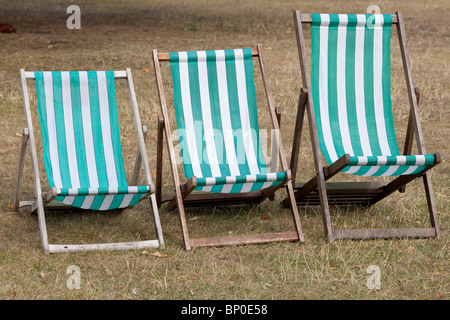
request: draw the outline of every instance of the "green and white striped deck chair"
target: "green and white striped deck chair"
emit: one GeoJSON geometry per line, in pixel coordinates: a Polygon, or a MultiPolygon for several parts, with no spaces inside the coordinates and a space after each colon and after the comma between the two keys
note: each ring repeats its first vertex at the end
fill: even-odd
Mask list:
{"type": "MultiPolygon", "coordinates": [[[[305,107],[308,111],[316,167],[319,179],[315,177],[308,183],[297,185],[295,194],[298,204],[317,203],[325,207],[325,227],[328,240],[339,238],[422,237],[435,236],[439,234],[439,230],[429,177],[425,172],[440,162],[439,154],[426,154],[418,114],[418,90],[414,90],[407,51],[401,14],[323,14],[301,15],[297,10],[294,15],[304,87],[299,106],[295,141],[299,141],[305,107]],[[411,229],[347,230],[332,230],[328,210],[328,196],[333,204],[361,203],[367,205],[374,204],[419,176],[424,176],[433,228],[411,229]],[[405,151],[402,155],[397,144],[391,101],[390,65],[391,53],[391,26],[397,24],[411,106],[411,114],[405,151]],[[362,176],[399,176],[391,182],[329,183],[324,182],[339,172],[362,176]],[[311,75],[309,80],[302,29],[302,23],[311,23],[311,75]],[[419,155],[410,155],[413,133],[417,138],[419,155]],[[323,169],[320,151],[329,165],[323,169]]],[[[295,177],[299,147],[299,142],[293,146],[291,168],[295,177]]]]}
{"type": "Polygon", "coordinates": [[[43,249],[46,253],[85,250],[120,249],[152,247],[164,247],[156,200],[154,194],[155,188],[152,182],[145,148],[144,135],[146,128],[141,126],[130,70],[122,71],[63,71],[25,72],[22,68],[21,75],[23,88],[27,126],[24,131],[18,181],[14,206],[17,210],[22,205],[19,201],[23,161],[27,140],[30,140],[30,145],[36,193],[36,201],[21,203],[31,205],[31,211],[38,211],[43,249]],[[56,209],[65,208],[95,210],[102,210],[122,209],[137,204],[140,200],[151,197],[152,209],[157,230],[158,240],[107,244],[67,245],[48,245],[44,214],[44,206],[50,208],[52,199],[67,206],[56,205],[56,209]],[[128,185],[123,162],[116,97],[115,82],[117,78],[127,79],[131,99],[134,117],[138,135],[139,149],[132,185],[128,185]],[[51,191],[42,194],[40,184],[35,145],[31,120],[31,114],[26,83],[26,79],[34,79],[36,84],[36,92],[38,112],[41,128],[45,169],[51,191]],[[138,175],[141,163],[143,163],[146,185],[137,185],[138,175]]]}
{"type": "MultiPolygon", "coordinates": [[[[161,130],[166,130],[166,137],[171,137],[160,73],[159,61],[170,61],[174,91],[175,114],[184,170],[187,183],[180,185],[171,142],[169,145],[176,195],[162,198],[161,202],[170,201],[169,208],[178,207],[181,219],[185,244],[188,250],[193,246],[214,246],[244,243],[256,243],[276,241],[299,240],[303,238],[296,205],[292,202],[293,216],[297,231],[272,234],[219,238],[189,239],[185,222],[184,205],[191,205],[253,203],[259,203],[271,195],[279,188],[288,185],[288,194],[293,195],[290,174],[278,134],[276,140],[279,150],[272,155],[272,167],[269,173],[266,165],[260,138],[253,68],[253,57],[257,55],[264,66],[260,50],[244,49],[184,52],[175,52],[158,54],[154,52],[155,69],[160,90],[161,103],[163,116],[161,130]],[[277,172],[278,157],[280,157],[283,171],[277,172]],[[193,191],[202,191],[202,194],[189,194],[193,191]]],[[[269,107],[274,130],[278,132],[277,116],[270,96],[269,107]]],[[[269,95],[265,70],[263,66],[263,78],[269,95]]],[[[157,177],[157,198],[160,185],[157,177]]],[[[161,167],[156,170],[161,174],[161,167]]]]}

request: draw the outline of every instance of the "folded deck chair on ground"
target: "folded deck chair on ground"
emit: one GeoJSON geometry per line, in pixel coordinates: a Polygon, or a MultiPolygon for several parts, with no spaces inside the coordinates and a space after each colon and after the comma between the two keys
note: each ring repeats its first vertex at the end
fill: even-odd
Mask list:
{"type": "MultiPolygon", "coordinates": [[[[295,184],[295,198],[299,205],[312,204],[321,206],[326,237],[329,242],[335,239],[403,238],[439,237],[440,231],[430,178],[428,171],[440,162],[440,154],[427,154],[425,147],[418,110],[419,90],[414,88],[402,17],[401,13],[368,15],[360,14],[305,14],[295,11],[294,16],[303,87],[300,96],[292,151],[291,168],[294,181],[296,175],[304,114],[307,110],[316,172],[316,176],[306,183],[295,184]],[[404,191],[405,185],[418,177],[423,177],[431,224],[431,228],[361,229],[345,230],[332,230],[329,205],[352,204],[372,205],[398,190],[404,191]],[[390,45],[391,27],[394,23],[397,28],[410,105],[410,113],[404,152],[400,153],[397,143],[391,102],[390,67],[390,45]],[[324,182],[340,172],[362,176],[398,176],[389,182],[324,182]],[[302,24],[311,24],[311,80],[309,75],[302,24]],[[418,155],[411,155],[414,134],[416,138],[418,155]],[[329,165],[323,167],[320,150],[329,165]]],[[[289,199],[285,199],[283,205],[289,205],[289,199]]]]}
{"type": "Polygon", "coordinates": [[[123,71],[101,71],[27,72],[21,68],[20,74],[22,86],[26,121],[22,142],[14,201],[14,207],[16,211],[23,206],[29,206],[32,212],[37,211],[40,229],[42,246],[45,253],[92,250],[134,249],[143,248],[163,248],[164,244],[154,192],[155,188],[152,182],[146,151],[144,137],[147,128],[141,126],[138,108],[130,68],[123,71]],[[150,198],[157,236],[157,240],[130,242],[74,245],[56,245],[48,243],[44,211],[53,208],[59,210],[64,208],[73,209],[103,210],[122,209],[137,204],[140,200],[150,198]],[[116,79],[123,79],[127,81],[138,139],[138,151],[131,185],[127,184],[122,154],[117,107],[115,83],[116,79]],[[27,79],[35,79],[38,113],[41,127],[45,169],[50,188],[49,192],[42,192],[27,84],[27,79]],[[20,201],[24,162],[28,140],[30,149],[36,197],[34,201],[20,201]],[[146,185],[137,185],[141,163],[144,169],[146,185]]]}
{"type": "Polygon", "coordinates": [[[159,122],[156,194],[158,205],[169,200],[169,209],[178,208],[185,247],[187,250],[199,246],[216,246],[270,242],[275,241],[303,241],[303,235],[297,208],[293,196],[293,187],[279,132],[278,118],[269,86],[263,56],[262,48],[260,44],[256,50],[248,49],[162,53],[152,52],[161,105],[162,114],[159,122]],[[244,203],[259,203],[274,194],[281,187],[286,187],[291,206],[296,231],[288,232],[191,239],[189,237],[184,208],[188,206],[221,205],[230,205],[244,203]],[[272,149],[271,173],[267,170],[260,139],[253,68],[253,57],[259,57],[260,65],[267,98],[274,137],[272,142],[276,147],[272,149]],[[169,61],[172,73],[175,113],[185,175],[187,179],[187,183],[180,183],[169,121],[160,68],[160,61],[169,61]],[[161,189],[163,138],[165,133],[175,189],[175,196],[162,196],[161,189]],[[281,162],[282,171],[278,173],[278,156],[281,162]],[[196,194],[191,191],[204,191],[196,194]]]}

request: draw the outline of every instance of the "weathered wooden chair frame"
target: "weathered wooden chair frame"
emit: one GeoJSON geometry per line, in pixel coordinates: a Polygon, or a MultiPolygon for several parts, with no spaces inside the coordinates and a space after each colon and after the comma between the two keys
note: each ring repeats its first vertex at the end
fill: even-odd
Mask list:
{"type": "MultiPolygon", "coordinates": [[[[44,209],[58,211],[64,210],[71,211],[87,211],[80,209],[54,201],[53,201],[57,195],[57,188],[55,187],[46,192],[42,192],[39,170],[37,153],[32,120],[32,116],[29,97],[28,93],[27,80],[35,80],[34,72],[27,72],[23,69],[20,70],[20,74],[23,96],[24,106],[26,121],[26,127],[23,129],[15,191],[13,208],[17,213],[21,207],[29,207],[29,212],[33,213],[37,211],[39,224],[42,248],[45,254],[54,253],[82,251],[105,250],[118,250],[152,248],[165,248],[164,240],[161,227],[153,184],[150,172],[145,145],[146,136],[148,131],[147,126],[142,126],[139,114],[131,71],[128,67],[125,71],[114,71],[114,78],[127,80],[128,87],[138,140],[138,149],[135,164],[131,181],[131,185],[137,185],[141,165],[143,166],[146,183],[152,187],[150,198],[157,236],[157,240],[149,240],[129,242],[90,244],[57,245],[48,243],[47,229],[46,225],[44,209]],[[35,192],[35,200],[31,201],[20,201],[23,179],[23,175],[27,145],[29,143],[35,192]]],[[[115,209],[119,211],[123,209],[115,209]]]]}
{"type": "MultiPolygon", "coordinates": [[[[415,238],[440,237],[440,228],[432,188],[430,175],[426,172],[441,161],[439,153],[435,153],[435,163],[418,174],[400,176],[389,182],[326,182],[350,163],[350,155],[346,154],[329,166],[323,166],[322,162],[313,103],[311,92],[311,87],[302,24],[307,24],[312,22],[311,14],[302,14],[298,10],[294,12],[294,19],[303,87],[300,91],[290,166],[295,186],[295,197],[298,205],[320,205],[327,242],[344,239],[415,238]],[[329,202],[336,205],[357,204],[371,206],[398,190],[404,193],[406,184],[421,176],[423,177],[431,224],[431,228],[358,229],[334,230],[331,225],[329,202]],[[307,182],[295,184],[305,110],[308,118],[316,176],[307,182]]],[[[393,24],[396,24],[410,105],[410,111],[404,148],[404,155],[410,155],[415,134],[418,154],[426,154],[425,146],[418,108],[420,93],[419,89],[414,87],[402,15],[399,11],[392,15],[393,24]]],[[[288,199],[284,199],[282,206],[288,205],[288,199]]]]}
{"type": "Polygon", "coordinates": [[[159,53],[153,49],[153,59],[162,114],[159,118],[158,124],[157,155],[156,197],[159,208],[163,202],[169,202],[168,206],[169,210],[178,208],[183,237],[186,250],[190,250],[194,247],[206,246],[210,247],[245,244],[253,244],[283,241],[304,241],[304,236],[302,230],[297,207],[293,195],[293,187],[287,162],[279,133],[279,124],[281,113],[280,108],[275,108],[264,61],[262,46],[258,44],[257,49],[252,49],[252,57],[258,57],[271,118],[273,133],[272,152],[271,173],[278,169],[278,157],[280,157],[282,170],[288,173],[287,179],[278,185],[257,191],[231,194],[218,193],[206,194],[190,194],[196,186],[196,177],[192,176],[186,183],[180,183],[174,149],[172,142],[172,137],[161,73],[160,62],[166,62],[170,61],[169,53],[159,53]],[[190,239],[187,226],[184,207],[193,206],[243,204],[258,204],[268,198],[272,199],[275,192],[282,187],[286,187],[291,208],[296,231],[235,236],[217,237],[190,239]],[[175,195],[162,195],[163,140],[165,134],[175,190],[175,195]]]}

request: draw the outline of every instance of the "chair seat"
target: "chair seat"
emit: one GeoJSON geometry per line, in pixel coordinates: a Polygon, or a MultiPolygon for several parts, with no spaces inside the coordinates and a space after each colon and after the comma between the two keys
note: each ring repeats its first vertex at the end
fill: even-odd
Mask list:
{"type": "Polygon", "coordinates": [[[413,165],[418,166],[429,165],[434,164],[435,158],[433,154],[429,154],[425,155],[417,155],[395,156],[356,156],[350,157],[350,166],[370,166],[399,165],[413,165]]]}
{"type": "Polygon", "coordinates": [[[57,194],[60,196],[78,196],[99,195],[110,195],[133,194],[145,194],[153,192],[154,190],[151,185],[146,186],[134,186],[112,187],[88,188],[58,188],[57,194]]]}
{"type": "Polygon", "coordinates": [[[402,156],[404,155],[394,156],[354,156],[350,157],[350,165],[343,169],[342,172],[366,176],[394,176],[401,175],[416,174],[424,170],[426,167],[434,164],[436,160],[434,154],[428,154],[426,155],[410,155],[402,156]]]}
{"type": "Polygon", "coordinates": [[[272,173],[252,175],[231,176],[223,177],[215,177],[201,178],[197,178],[197,186],[209,186],[229,184],[250,183],[266,182],[285,181],[287,177],[287,172],[278,172],[276,173],[272,173]]]}

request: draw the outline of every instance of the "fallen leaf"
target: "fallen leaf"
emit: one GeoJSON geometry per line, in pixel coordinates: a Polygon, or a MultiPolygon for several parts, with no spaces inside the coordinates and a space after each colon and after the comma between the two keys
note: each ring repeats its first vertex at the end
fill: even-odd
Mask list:
{"type": "Polygon", "coordinates": [[[11,205],[7,208],[11,210],[15,208],[13,207],[15,206],[11,205]]]}
{"type": "Polygon", "coordinates": [[[143,68],[144,73],[145,72],[149,72],[149,69],[147,68],[143,68]]]}
{"type": "Polygon", "coordinates": [[[143,250],[141,254],[143,255],[145,255],[149,254],[149,252],[145,250],[144,251],[143,250]]]}
{"type": "Polygon", "coordinates": [[[199,217],[197,216],[195,216],[189,219],[191,221],[199,219],[199,217]]]}
{"type": "Polygon", "coordinates": [[[158,251],[152,253],[150,254],[156,257],[164,258],[168,256],[165,254],[163,254],[158,251]]]}
{"type": "Polygon", "coordinates": [[[22,134],[18,133],[14,134],[19,137],[22,137],[22,134]]]}
{"type": "Polygon", "coordinates": [[[41,278],[44,278],[45,277],[45,273],[43,272],[41,272],[40,275],[41,278]]]}
{"type": "Polygon", "coordinates": [[[443,296],[439,293],[437,293],[437,294],[439,298],[439,299],[443,299],[443,296]]]}
{"type": "Polygon", "coordinates": [[[410,246],[409,246],[407,250],[410,251],[414,251],[414,247],[410,246]]]}
{"type": "Polygon", "coordinates": [[[51,44],[46,47],[48,48],[53,48],[55,46],[51,44]]]}
{"type": "Polygon", "coordinates": [[[334,267],[330,267],[330,270],[335,270],[337,268],[334,267]]]}

